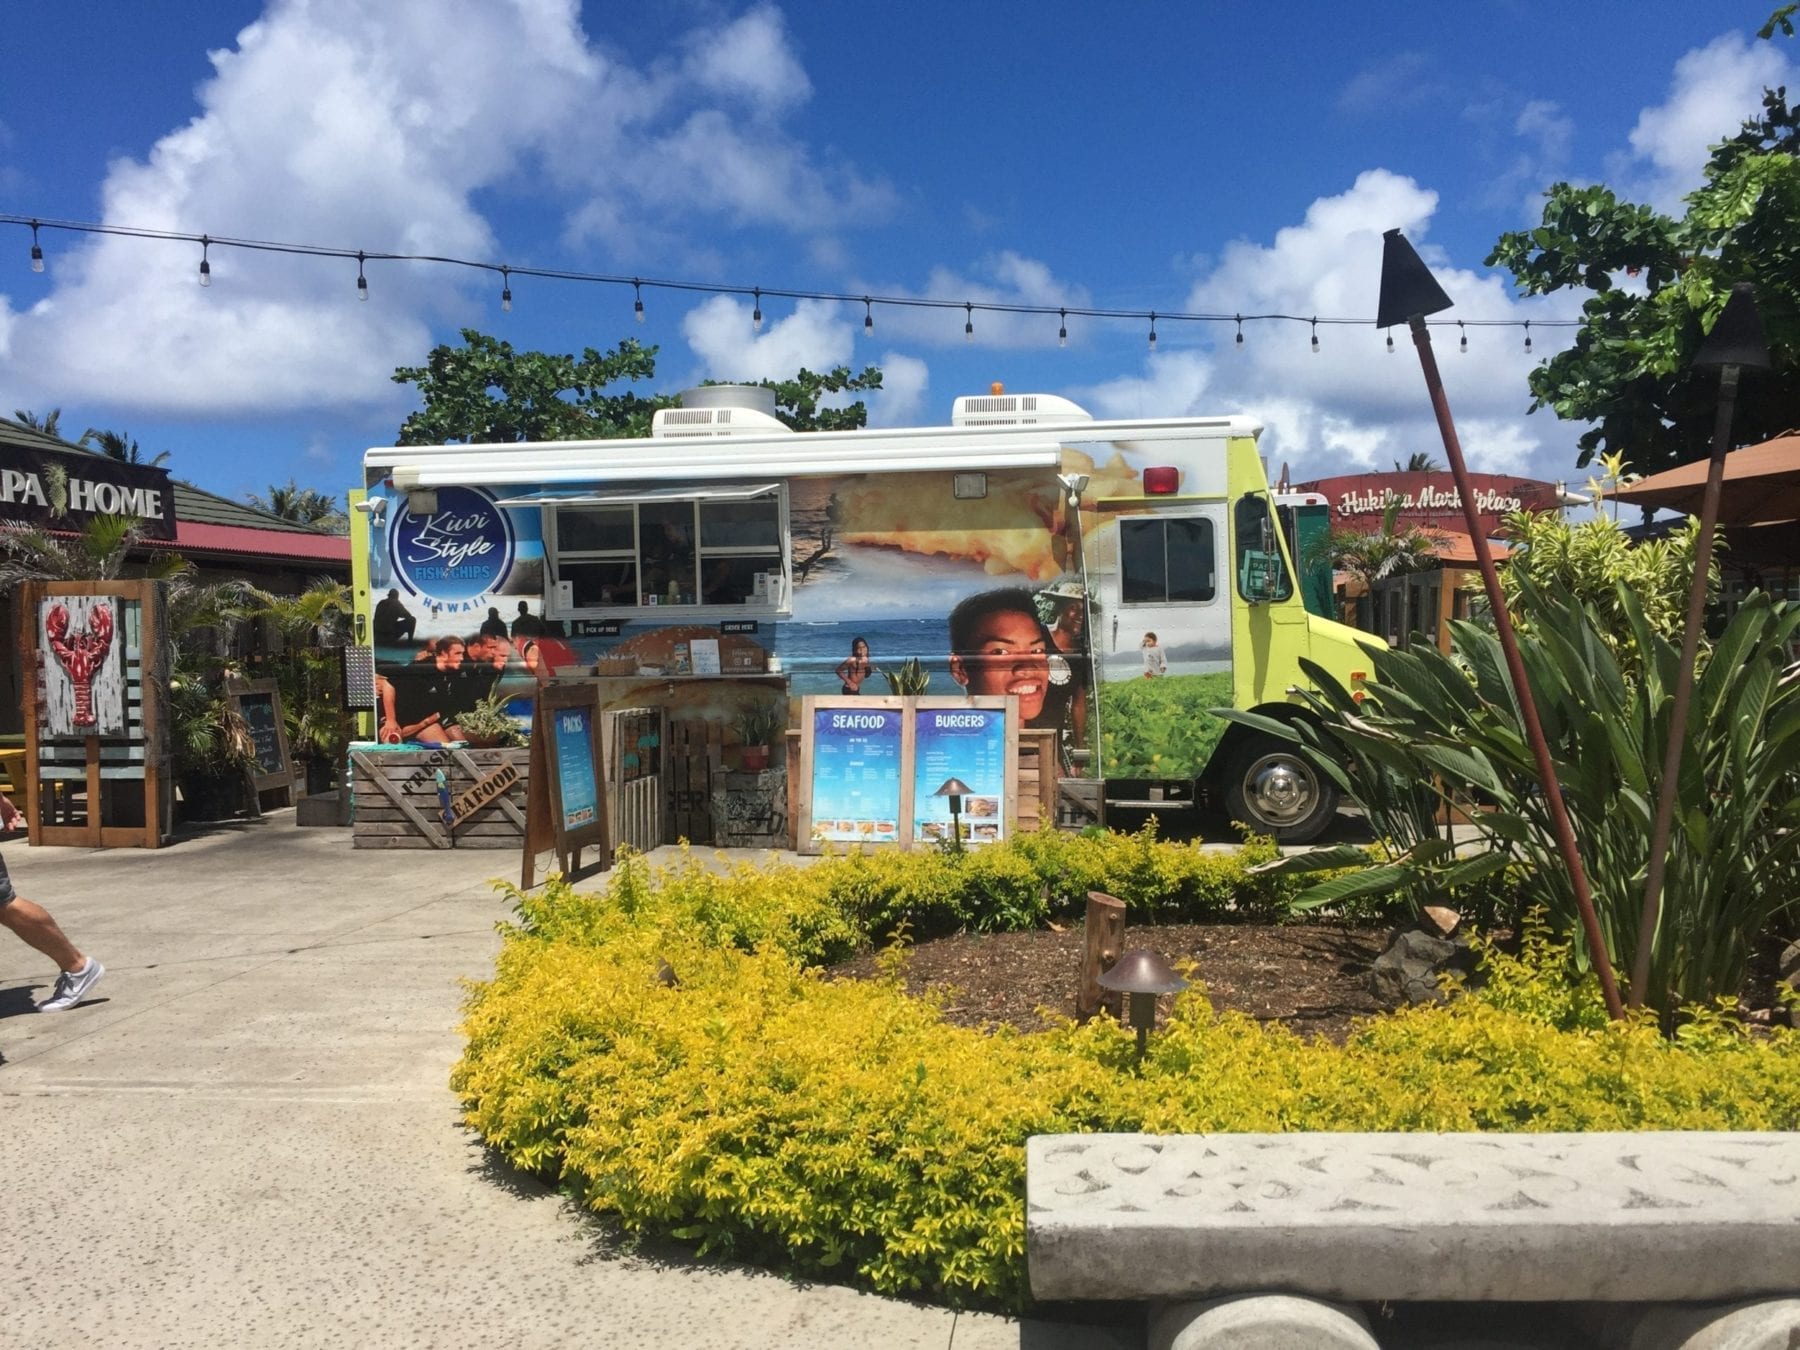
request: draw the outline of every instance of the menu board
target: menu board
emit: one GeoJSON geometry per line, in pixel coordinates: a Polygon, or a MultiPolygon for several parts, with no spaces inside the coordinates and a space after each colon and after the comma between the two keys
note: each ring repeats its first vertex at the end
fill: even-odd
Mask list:
{"type": "Polygon", "coordinates": [[[900,839],[903,717],[899,709],[819,707],[812,711],[811,835],[814,841],[835,843],[864,842],[895,843],[900,839]]]}
{"type": "Polygon", "coordinates": [[[573,831],[597,821],[598,790],[593,751],[594,743],[592,709],[588,707],[558,708],[553,714],[554,759],[559,789],[560,830],[573,831]]]}
{"type": "Polygon", "coordinates": [[[1005,839],[1007,748],[1005,708],[930,707],[913,709],[914,768],[912,838],[926,842],[949,841],[954,824],[948,796],[937,795],[948,780],[957,779],[970,790],[962,798],[958,822],[965,845],[993,844],[1005,839]]]}

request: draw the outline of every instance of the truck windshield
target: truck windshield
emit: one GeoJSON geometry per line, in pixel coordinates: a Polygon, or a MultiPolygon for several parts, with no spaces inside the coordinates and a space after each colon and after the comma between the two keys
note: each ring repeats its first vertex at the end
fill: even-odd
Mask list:
{"type": "Polygon", "coordinates": [[[1239,499],[1234,510],[1234,531],[1236,538],[1236,574],[1240,595],[1246,602],[1254,604],[1286,601],[1292,594],[1292,581],[1281,552],[1271,503],[1266,494],[1250,493],[1239,499]]]}

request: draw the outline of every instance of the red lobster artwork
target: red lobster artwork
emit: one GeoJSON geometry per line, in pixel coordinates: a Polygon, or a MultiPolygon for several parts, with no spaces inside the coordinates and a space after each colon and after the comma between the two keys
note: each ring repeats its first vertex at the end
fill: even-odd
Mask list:
{"type": "Polygon", "coordinates": [[[45,625],[48,642],[58,661],[71,678],[74,696],[73,724],[78,727],[94,727],[96,723],[93,695],[93,678],[112,642],[114,634],[114,619],[109,605],[95,605],[90,612],[86,632],[69,633],[70,616],[64,604],[52,605],[46,616],[45,625]]]}

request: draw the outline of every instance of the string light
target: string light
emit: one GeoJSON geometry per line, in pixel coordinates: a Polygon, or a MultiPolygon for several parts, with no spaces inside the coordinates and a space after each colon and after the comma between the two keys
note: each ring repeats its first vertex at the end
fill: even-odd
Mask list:
{"type": "Polygon", "coordinates": [[[1461,354],[1466,355],[1468,351],[1468,340],[1465,326],[1463,321],[1459,320],[1457,322],[1460,333],[1459,349],[1461,354]]]}
{"type": "Polygon", "coordinates": [[[1394,355],[1396,348],[1391,329],[1386,332],[1386,350],[1389,355],[1394,355]]]}
{"type": "MultiPolygon", "coordinates": [[[[492,262],[450,256],[361,250],[337,246],[232,237],[133,226],[38,218],[0,212],[0,223],[28,227],[31,231],[30,259],[33,272],[45,271],[40,229],[58,229],[76,233],[201,244],[210,275],[210,246],[285,255],[336,258],[357,261],[359,298],[367,300],[366,262],[370,260],[438,264],[500,274],[503,309],[512,271],[548,280],[633,287],[633,318],[646,322],[642,293],[645,286],[698,294],[742,296],[747,288],[731,283],[633,277],[551,268],[517,268],[492,262]]],[[[1235,324],[1234,345],[1243,350],[1245,318],[1307,324],[1311,330],[1310,345],[1317,351],[1319,325],[1367,325],[1368,318],[1306,316],[1277,312],[1255,314],[1145,311],[1094,306],[1071,307],[994,301],[981,304],[908,295],[849,294],[820,289],[779,288],[767,293],[780,298],[865,305],[865,332],[873,334],[872,303],[926,309],[965,309],[964,339],[973,342],[973,311],[978,308],[991,313],[1058,316],[1058,345],[1066,345],[1068,316],[1130,321],[1168,319],[1192,322],[1235,324]]],[[[1456,321],[1466,343],[1466,327],[1523,327],[1526,350],[1533,350],[1532,327],[1580,328],[1581,319],[1444,319],[1434,321],[1433,326],[1445,327],[1456,321]]],[[[752,289],[756,310],[760,310],[761,287],[752,289]]]]}
{"type": "Polygon", "coordinates": [[[1151,311],[1149,318],[1149,327],[1148,346],[1151,353],[1155,352],[1157,348],[1157,335],[1155,325],[1157,316],[1155,311],[1151,311]]]}
{"type": "Polygon", "coordinates": [[[211,283],[211,270],[208,255],[210,240],[205,234],[201,236],[202,249],[202,258],[199,264],[199,283],[201,287],[209,287],[211,283]]]}
{"type": "Polygon", "coordinates": [[[513,299],[510,287],[510,268],[502,266],[501,270],[503,285],[501,300],[501,305],[503,312],[511,313],[513,306],[513,299]]]}
{"type": "Polygon", "coordinates": [[[754,296],[754,305],[752,317],[753,331],[760,333],[763,327],[764,320],[760,304],[761,291],[758,289],[753,292],[754,296]]]}

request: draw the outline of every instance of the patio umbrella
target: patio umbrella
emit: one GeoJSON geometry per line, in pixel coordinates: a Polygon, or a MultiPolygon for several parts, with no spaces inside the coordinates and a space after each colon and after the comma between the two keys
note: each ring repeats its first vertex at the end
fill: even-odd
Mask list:
{"type": "MultiPolygon", "coordinates": [[[[1791,431],[1768,441],[1730,452],[1725,458],[1718,517],[1720,524],[1741,525],[1800,519],[1800,431],[1791,431]]],[[[1636,481],[1611,493],[1614,498],[1627,503],[1699,514],[1709,463],[1701,460],[1636,481]]]]}

